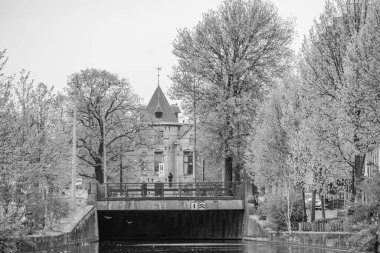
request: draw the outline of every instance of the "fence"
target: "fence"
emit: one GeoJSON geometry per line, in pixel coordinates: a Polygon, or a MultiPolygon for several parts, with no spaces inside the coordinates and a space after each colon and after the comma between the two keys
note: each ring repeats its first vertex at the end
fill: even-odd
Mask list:
{"type": "Polygon", "coordinates": [[[210,198],[241,197],[243,192],[242,184],[221,182],[208,182],[186,183],[162,183],[164,182],[146,183],[110,183],[102,185],[98,185],[97,194],[97,200],[115,200],[123,198],[210,198]]]}
{"type": "Polygon", "coordinates": [[[343,221],[341,220],[336,220],[338,221],[330,222],[326,222],[321,221],[315,222],[303,222],[299,223],[299,231],[304,231],[323,232],[331,232],[344,231],[343,221]]]}

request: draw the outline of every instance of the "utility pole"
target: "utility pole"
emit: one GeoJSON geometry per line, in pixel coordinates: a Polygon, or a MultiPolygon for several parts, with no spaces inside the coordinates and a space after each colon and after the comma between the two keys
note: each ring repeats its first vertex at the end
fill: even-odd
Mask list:
{"type": "Polygon", "coordinates": [[[202,179],[203,183],[205,179],[205,161],[207,160],[203,159],[202,168],[202,179]]]}
{"type": "Polygon", "coordinates": [[[119,180],[120,184],[120,190],[123,189],[123,175],[122,171],[123,167],[122,152],[122,148],[120,148],[119,160],[119,164],[120,182],[119,180]]]}
{"type": "Polygon", "coordinates": [[[105,129],[106,121],[105,114],[104,112],[103,119],[103,170],[104,168],[103,174],[103,178],[104,176],[103,182],[105,186],[105,196],[108,197],[107,180],[107,171],[106,154],[106,131],[105,133],[106,127],[105,129]]]}
{"type": "Polygon", "coordinates": [[[196,182],[196,162],[196,88],[195,75],[194,77],[193,94],[194,98],[193,99],[193,119],[194,137],[194,142],[193,159],[193,181],[196,182]]]}
{"type": "Polygon", "coordinates": [[[76,184],[75,186],[76,180],[76,149],[77,141],[76,128],[77,122],[76,124],[77,112],[77,91],[78,81],[78,77],[75,78],[77,82],[74,88],[74,105],[73,126],[73,130],[72,137],[73,135],[72,144],[72,162],[71,181],[71,199],[73,207],[74,209],[76,205],[75,200],[75,192],[76,184]]]}

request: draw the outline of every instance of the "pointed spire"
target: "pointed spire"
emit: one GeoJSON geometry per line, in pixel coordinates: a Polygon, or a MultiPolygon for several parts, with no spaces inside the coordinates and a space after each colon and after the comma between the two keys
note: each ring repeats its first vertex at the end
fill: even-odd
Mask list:
{"type": "Polygon", "coordinates": [[[159,82],[160,74],[160,70],[162,70],[162,68],[158,65],[156,69],[157,69],[158,85],[159,86],[160,85],[159,82]]]}
{"type": "Polygon", "coordinates": [[[153,116],[154,121],[171,122],[178,122],[178,118],[173,110],[173,108],[169,103],[164,94],[160,86],[157,86],[157,87],[151,99],[150,100],[146,109],[148,113],[152,116],[153,116]]]}

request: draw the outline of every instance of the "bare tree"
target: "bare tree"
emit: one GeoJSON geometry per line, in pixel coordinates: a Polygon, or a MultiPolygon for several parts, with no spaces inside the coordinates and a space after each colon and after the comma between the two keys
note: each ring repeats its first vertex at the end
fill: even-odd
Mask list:
{"type": "MultiPolygon", "coordinates": [[[[94,168],[96,181],[103,183],[104,176],[103,165],[104,144],[107,155],[107,161],[115,161],[120,156],[120,152],[130,152],[142,145],[147,145],[150,141],[145,132],[150,129],[149,125],[145,124],[143,115],[139,105],[139,98],[133,91],[128,81],[104,70],[91,69],[87,69],[71,75],[68,82],[69,86],[68,94],[73,98],[77,100],[78,141],[77,146],[79,150],[77,157],[85,164],[89,165],[94,168]]],[[[82,173],[83,176],[93,177],[88,173],[82,173]]]]}

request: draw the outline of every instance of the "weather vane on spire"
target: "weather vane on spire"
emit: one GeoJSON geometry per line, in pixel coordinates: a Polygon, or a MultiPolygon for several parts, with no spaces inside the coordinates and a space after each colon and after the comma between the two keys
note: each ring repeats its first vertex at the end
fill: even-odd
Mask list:
{"type": "Polygon", "coordinates": [[[160,74],[160,70],[162,70],[162,69],[158,64],[157,68],[158,74],[157,73],[158,81],[158,87],[159,85],[159,80],[160,74]]]}

